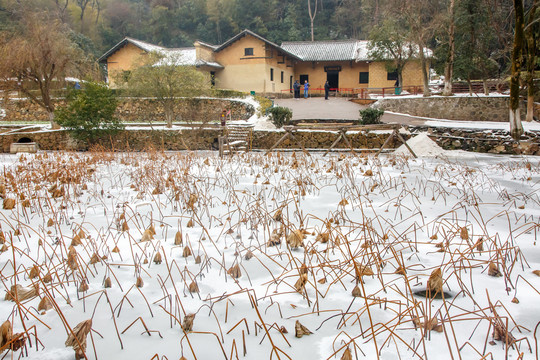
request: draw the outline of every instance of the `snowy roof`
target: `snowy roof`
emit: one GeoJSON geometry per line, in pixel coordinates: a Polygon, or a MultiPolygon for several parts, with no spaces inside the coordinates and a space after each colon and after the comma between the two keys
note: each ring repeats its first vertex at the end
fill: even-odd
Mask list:
{"type": "MultiPolygon", "coordinates": [[[[178,65],[201,66],[207,66],[220,68],[224,67],[216,62],[212,62],[201,60],[196,58],[196,51],[194,47],[186,48],[167,48],[149,43],[139,40],[127,37],[126,37],[97,60],[100,62],[106,61],[106,59],[119,49],[129,43],[130,43],[147,52],[154,52],[163,56],[163,60],[158,61],[157,66],[168,63],[172,61],[178,65]]],[[[212,47],[211,45],[205,44],[207,46],[212,47]]]]}
{"type": "MultiPolygon", "coordinates": [[[[369,61],[374,59],[369,56],[370,50],[369,48],[370,40],[329,40],[327,41],[317,41],[283,42],[280,47],[294,54],[302,60],[307,61],[369,61]]],[[[432,56],[432,51],[428,49],[424,49],[427,58],[432,56]]]]}
{"type": "Polygon", "coordinates": [[[281,47],[286,50],[296,55],[304,61],[348,61],[357,60],[359,56],[359,52],[365,52],[367,56],[367,50],[362,51],[367,48],[367,41],[349,40],[340,40],[336,41],[321,41],[283,42],[281,47]]]}

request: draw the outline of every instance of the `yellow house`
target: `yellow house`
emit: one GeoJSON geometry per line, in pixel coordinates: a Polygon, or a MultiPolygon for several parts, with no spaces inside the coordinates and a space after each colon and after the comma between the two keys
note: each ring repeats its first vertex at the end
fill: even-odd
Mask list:
{"type": "MultiPolygon", "coordinates": [[[[329,82],[331,88],[352,89],[393,87],[395,83],[397,74],[388,71],[384,62],[369,59],[368,41],[353,40],[302,42],[286,42],[278,45],[248,30],[244,30],[221,45],[211,45],[197,40],[192,48],[169,49],[127,37],[98,59],[107,66],[109,84],[114,87],[114,73],[127,72],[135,66],[142,55],[151,52],[157,52],[166,56],[172,53],[180,54],[183,60],[181,64],[196,66],[199,70],[209,72],[214,80],[216,88],[244,91],[254,91],[258,93],[277,93],[290,91],[294,80],[299,80],[302,85],[306,79],[313,88],[323,88],[325,81],[329,82]]],[[[423,82],[420,62],[415,60],[408,62],[403,71],[403,86],[420,86],[423,82]]]]}

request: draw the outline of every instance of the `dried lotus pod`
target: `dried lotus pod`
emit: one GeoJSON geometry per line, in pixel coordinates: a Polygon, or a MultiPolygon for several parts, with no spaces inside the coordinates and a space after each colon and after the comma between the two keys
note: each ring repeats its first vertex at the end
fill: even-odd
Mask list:
{"type": "Polygon", "coordinates": [[[141,288],[144,286],[144,282],[142,278],[143,277],[138,276],[136,280],[136,287],[141,288]]]}
{"type": "Polygon", "coordinates": [[[436,268],[431,274],[428,280],[427,287],[427,291],[433,294],[439,293],[440,295],[443,291],[442,287],[443,283],[442,272],[440,268],[436,268]]]}
{"type": "Polygon", "coordinates": [[[300,338],[305,335],[309,335],[313,333],[304,326],[297,320],[295,324],[295,336],[298,338],[300,338]]]}
{"type": "MultiPolygon", "coordinates": [[[[0,348],[2,348],[8,344],[12,339],[13,338],[11,321],[7,320],[0,326],[0,348]]],[[[0,351],[0,352],[0,353],[4,351],[0,351]]]]}
{"type": "Polygon", "coordinates": [[[0,244],[4,244],[5,242],[5,236],[1,230],[0,231],[0,244]]]}
{"type": "Polygon", "coordinates": [[[159,251],[158,251],[154,257],[153,262],[156,264],[161,264],[162,262],[162,257],[159,251]]]}
{"type": "Polygon", "coordinates": [[[47,227],[52,227],[55,223],[53,219],[49,219],[47,223],[47,227]]]}
{"type": "Polygon", "coordinates": [[[298,229],[290,233],[287,237],[287,242],[292,249],[297,248],[303,246],[304,233],[302,230],[298,229]]]}
{"type": "Polygon", "coordinates": [[[356,279],[359,281],[363,276],[373,276],[374,274],[373,270],[368,265],[364,265],[356,264],[355,271],[356,275],[356,279]]]}
{"type": "Polygon", "coordinates": [[[254,256],[252,252],[250,251],[252,250],[248,250],[245,255],[244,258],[245,260],[249,260],[254,256]]]}
{"type": "Polygon", "coordinates": [[[33,279],[39,276],[39,267],[36,265],[34,265],[31,269],[29,274],[29,278],[32,279],[33,279]]]}
{"type": "Polygon", "coordinates": [[[81,228],[78,233],[77,236],[78,234],[79,238],[83,239],[86,238],[86,234],[82,228],[81,228]]]}
{"type": "Polygon", "coordinates": [[[462,240],[467,240],[469,239],[469,235],[467,227],[462,227],[460,231],[460,236],[462,240]]]}
{"type": "Polygon", "coordinates": [[[400,265],[395,271],[394,273],[397,274],[402,275],[406,275],[406,269],[402,266],[400,265]]]}
{"type": "Polygon", "coordinates": [[[192,255],[191,249],[186,245],[183,250],[183,256],[184,258],[188,257],[192,255]]]}
{"type": "Polygon", "coordinates": [[[199,291],[199,289],[197,283],[194,281],[192,281],[189,286],[189,292],[192,293],[198,293],[199,291]]]}
{"type": "Polygon", "coordinates": [[[0,253],[6,252],[8,249],[7,245],[5,244],[4,243],[0,249],[0,253]]]}
{"type": "Polygon", "coordinates": [[[46,283],[52,282],[52,276],[50,272],[46,274],[43,278],[43,282],[46,283]]]}
{"type": "Polygon", "coordinates": [[[80,284],[80,285],[78,289],[79,292],[85,292],[89,290],[89,287],[87,281],[83,279],[80,284]]]}
{"type": "Polygon", "coordinates": [[[194,226],[194,224],[192,219],[190,219],[187,224],[186,226],[189,228],[195,227],[194,226]]]}
{"type": "Polygon", "coordinates": [[[497,264],[494,262],[490,262],[488,269],[488,274],[489,276],[498,277],[502,276],[502,274],[498,268],[497,264]]]}
{"type": "Polygon", "coordinates": [[[227,271],[227,273],[232,276],[230,277],[237,278],[241,277],[241,273],[242,274],[240,269],[239,264],[237,264],[233,266],[227,271]]]}
{"type": "Polygon", "coordinates": [[[120,251],[121,250],[117,247],[119,246],[115,246],[112,250],[113,253],[119,253],[120,251]]]}
{"type": "Polygon", "coordinates": [[[127,221],[123,221],[121,229],[122,232],[128,231],[129,229],[129,225],[128,227],[127,221]]]}
{"type": "Polygon", "coordinates": [[[104,281],[104,288],[111,288],[112,286],[112,282],[110,278],[111,277],[107,277],[104,281]]]}
{"type": "Polygon", "coordinates": [[[42,298],[38,306],[38,311],[47,311],[53,308],[53,306],[51,302],[48,297],[47,298],[46,296],[42,298]]]}
{"type": "Polygon", "coordinates": [[[89,263],[91,264],[95,264],[100,262],[101,259],[100,258],[96,253],[94,253],[91,258],[89,263]]]}
{"type": "Polygon", "coordinates": [[[187,314],[184,318],[184,320],[181,326],[184,331],[192,331],[193,329],[193,323],[195,316],[195,314],[187,314]]]}
{"type": "Polygon", "coordinates": [[[328,232],[322,232],[324,233],[319,233],[316,238],[316,240],[317,242],[326,243],[328,242],[330,237],[330,233],[328,232]]]}
{"type": "Polygon", "coordinates": [[[278,209],[275,213],[273,217],[273,220],[277,222],[281,222],[282,220],[282,210],[280,209],[278,209]]]}
{"type": "Polygon", "coordinates": [[[304,263],[303,263],[300,268],[299,271],[300,274],[308,274],[308,268],[306,264],[304,263]]]}
{"type": "Polygon", "coordinates": [[[81,238],[77,235],[76,234],[73,238],[72,237],[71,246],[75,246],[82,245],[82,243],[81,238]]]}
{"type": "Polygon", "coordinates": [[[294,286],[296,291],[300,293],[302,293],[305,287],[306,282],[307,284],[308,275],[306,274],[302,274],[296,282],[294,286]]]}
{"type": "Polygon", "coordinates": [[[532,273],[536,275],[536,276],[540,276],[540,270],[534,270],[532,273]]]}
{"type": "Polygon", "coordinates": [[[197,203],[198,198],[197,194],[193,193],[191,195],[190,193],[189,199],[187,204],[188,208],[192,209],[193,210],[195,206],[196,201],[197,203]]]}
{"type": "Polygon", "coordinates": [[[352,360],[352,355],[349,347],[347,347],[347,348],[344,352],[341,358],[339,359],[342,360],[352,360]]]}
{"type": "Polygon", "coordinates": [[[201,262],[201,257],[199,254],[195,259],[195,264],[200,264],[201,262]]]}
{"type": "Polygon", "coordinates": [[[178,230],[175,236],[174,245],[182,245],[183,241],[183,237],[181,232],[179,231],[178,230]]]}
{"type": "Polygon", "coordinates": [[[479,238],[477,242],[475,243],[474,247],[477,251],[482,252],[484,248],[483,246],[484,240],[483,242],[483,238],[479,238]]]}
{"type": "Polygon", "coordinates": [[[69,268],[73,271],[77,270],[78,268],[77,256],[77,252],[73,246],[70,246],[69,248],[67,262],[69,268]]]}
{"type": "Polygon", "coordinates": [[[88,334],[91,330],[93,320],[89,319],[78,324],[73,330],[71,334],[69,334],[68,338],[65,343],[65,346],[70,346],[74,348],[75,354],[75,358],[78,360],[86,358],[85,354],[87,345],[86,339],[88,334]]]}
{"type": "Polygon", "coordinates": [[[11,198],[7,198],[3,200],[3,209],[8,210],[13,210],[16,204],[16,200],[11,198]]]}
{"type": "Polygon", "coordinates": [[[362,295],[361,290],[358,286],[354,286],[356,287],[352,290],[352,296],[355,297],[361,297],[362,295]]]}
{"type": "Polygon", "coordinates": [[[141,242],[151,241],[153,239],[153,235],[151,230],[150,229],[146,229],[144,232],[140,241],[141,242]]]}
{"type": "Polygon", "coordinates": [[[365,171],[363,175],[366,176],[373,176],[373,171],[370,169],[369,169],[365,171]]]}

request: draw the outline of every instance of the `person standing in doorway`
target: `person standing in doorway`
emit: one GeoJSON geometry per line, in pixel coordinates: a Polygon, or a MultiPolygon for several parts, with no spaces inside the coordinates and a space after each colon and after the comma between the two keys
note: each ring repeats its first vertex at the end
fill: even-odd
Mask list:
{"type": "Polygon", "coordinates": [[[295,99],[298,100],[300,96],[300,84],[298,80],[295,80],[295,83],[293,84],[294,96],[295,99]]]}
{"type": "Polygon", "coordinates": [[[307,80],[305,80],[304,87],[304,98],[306,99],[308,98],[308,94],[309,86],[310,86],[307,80]]]}
{"type": "Polygon", "coordinates": [[[324,85],[325,96],[325,100],[329,100],[328,99],[330,88],[330,86],[328,81],[326,81],[324,85]]]}

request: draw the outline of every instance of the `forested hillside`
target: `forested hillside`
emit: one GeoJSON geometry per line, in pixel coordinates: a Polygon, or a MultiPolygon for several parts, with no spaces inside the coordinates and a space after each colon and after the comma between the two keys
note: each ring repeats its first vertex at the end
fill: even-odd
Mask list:
{"type": "MultiPolygon", "coordinates": [[[[508,0],[260,0],[0,0],[0,29],[2,40],[21,31],[31,12],[38,14],[37,18],[45,22],[59,21],[70,32],[69,38],[95,59],[126,36],[169,47],[192,46],[195,39],[219,45],[243,29],[249,29],[278,44],[284,41],[344,39],[352,38],[377,40],[382,47],[386,43],[413,42],[434,50],[435,57],[431,63],[441,75],[449,61],[448,54],[453,53],[454,76],[465,80],[498,77],[509,71],[511,45],[513,40],[513,2],[508,0]]],[[[524,0],[526,21],[535,25],[528,30],[538,29],[538,21],[534,21],[540,11],[532,14],[527,13],[539,0],[524,0]]],[[[534,42],[532,52],[538,49],[538,42],[534,42]]]]}

